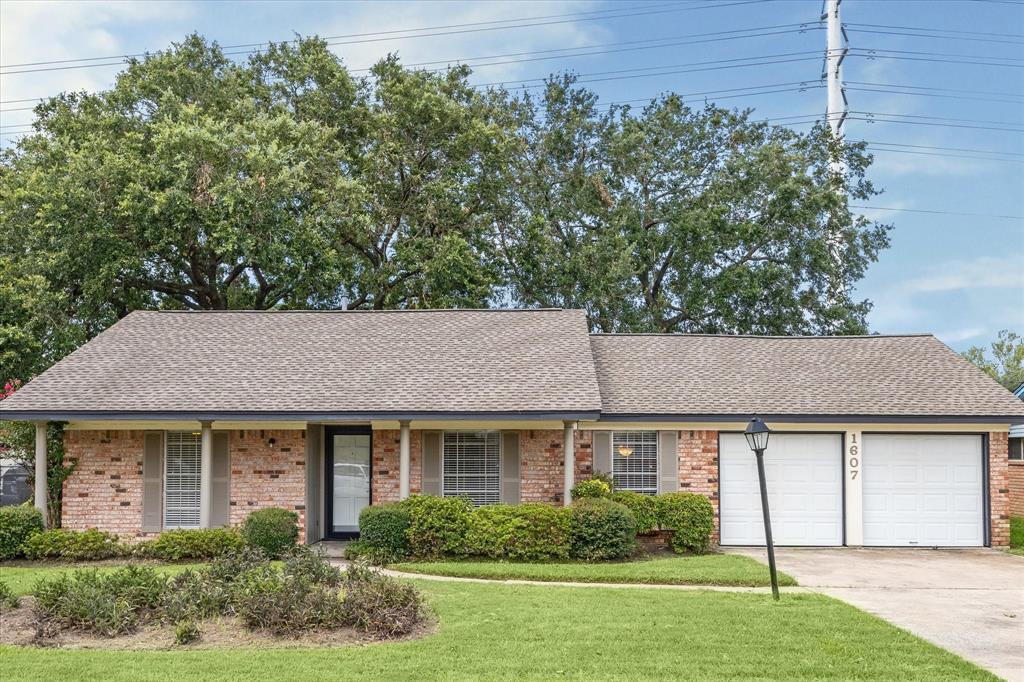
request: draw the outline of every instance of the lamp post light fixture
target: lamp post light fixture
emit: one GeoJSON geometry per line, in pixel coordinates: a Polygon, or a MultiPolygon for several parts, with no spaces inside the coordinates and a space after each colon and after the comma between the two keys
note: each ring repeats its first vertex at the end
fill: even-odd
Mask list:
{"type": "Polygon", "coordinates": [[[767,492],[764,463],[764,452],[767,447],[770,433],[770,429],[760,418],[754,417],[747,425],[744,434],[750,448],[755,454],[758,470],[762,508],[773,598],[779,600],[778,584],[767,492]]]}

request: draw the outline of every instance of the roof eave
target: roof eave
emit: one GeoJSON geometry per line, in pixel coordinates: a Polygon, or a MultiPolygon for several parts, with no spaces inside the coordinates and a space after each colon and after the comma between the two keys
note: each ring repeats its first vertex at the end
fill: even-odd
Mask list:
{"type": "Polygon", "coordinates": [[[374,420],[438,420],[453,421],[488,420],[501,421],[505,420],[568,421],[597,420],[601,413],[596,410],[568,411],[445,411],[281,411],[264,412],[242,411],[151,411],[83,410],[29,410],[7,409],[0,411],[0,420],[38,421],[88,421],[93,420],[140,421],[306,421],[339,420],[367,421],[374,420]]]}
{"type": "MultiPolygon", "coordinates": [[[[773,421],[795,423],[906,423],[919,424],[924,423],[981,424],[1004,423],[1013,425],[1024,424],[1024,415],[875,415],[841,414],[773,414],[757,413],[756,416],[766,421],[773,421]]],[[[601,414],[600,421],[611,422],[721,422],[744,423],[750,420],[755,414],[661,414],[637,413],[605,413],[601,414]]]]}

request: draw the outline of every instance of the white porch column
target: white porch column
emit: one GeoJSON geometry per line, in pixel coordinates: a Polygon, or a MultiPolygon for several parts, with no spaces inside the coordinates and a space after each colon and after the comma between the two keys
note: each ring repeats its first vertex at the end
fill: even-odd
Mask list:
{"type": "Polygon", "coordinates": [[[399,499],[403,500],[409,497],[410,489],[410,421],[404,420],[400,422],[400,451],[399,474],[400,483],[399,492],[399,499]]]}
{"type": "Polygon", "coordinates": [[[863,514],[862,449],[862,435],[860,431],[846,431],[844,437],[844,460],[845,492],[846,546],[863,546],[863,514]]]}
{"type": "Polygon", "coordinates": [[[47,422],[35,422],[35,465],[34,498],[35,507],[42,513],[44,525],[48,526],[48,505],[47,464],[48,460],[47,445],[47,422]]]}
{"type": "Polygon", "coordinates": [[[574,486],[575,470],[574,435],[573,422],[565,421],[564,426],[563,451],[564,455],[564,494],[563,505],[570,506],[572,502],[571,495],[571,490],[574,486]]]}
{"type": "Polygon", "coordinates": [[[201,424],[201,460],[200,483],[200,528],[211,528],[212,510],[212,423],[204,420],[201,424]]]}

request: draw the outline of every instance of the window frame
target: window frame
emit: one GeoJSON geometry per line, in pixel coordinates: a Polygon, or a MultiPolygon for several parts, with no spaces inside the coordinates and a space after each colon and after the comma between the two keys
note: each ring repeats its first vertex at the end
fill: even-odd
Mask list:
{"type": "Polygon", "coordinates": [[[612,453],[611,474],[615,490],[631,491],[646,495],[657,495],[660,488],[660,445],[659,430],[623,430],[621,431],[612,431],[611,442],[612,453]],[[636,450],[634,446],[634,454],[627,458],[617,454],[621,444],[620,437],[639,436],[645,439],[651,439],[651,443],[639,442],[632,445],[653,445],[653,454],[643,455],[643,459],[653,459],[653,472],[624,472],[623,476],[629,475],[638,476],[652,476],[653,486],[628,486],[620,483],[616,471],[616,462],[627,462],[636,457],[636,450]]]}
{"type": "Polygon", "coordinates": [[[1017,462],[1024,463],[1024,437],[1014,437],[1008,439],[1008,453],[1007,457],[1009,462],[1017,462]],[[1016,445],[1016,457],[1015,454],[1015,450],[1014,445],[1016,445]]]}
{"type": "MultiPolygon", "coordinates": [[[[502,454],[503,444],[500,430],[478,429],[461,429],[457,430],[445,430],[441,432],[439,472],[440,497],[453,497],[464,496],[469,498],[475,507],[501,503],[502,490],[501,489],[503,468],[502,461],[502,454]],[[496,442],[495,454],[496,462],[496,469],[493,475],[494,481],[494,494],[493,501],[487,501],[479,502],[466,492],[448,492],[446,485],[446,448],[449,435],[456,436],[461,434],[482,434],[488,438],[493,437],[496,442]]],[[[490,473],[482,475],[490,478],[490,473]]]]}
{"type": "MultiPolygon", "coordinates": [[[[190,431],[166,431],[164,435],[164,447],[162,469],[163,476],[161,493],[162,513],[161,523],[164,530],[183,529],[197,529],[201,527],[202,448],[202,433],[190,431]],[[169,502],[169,495],[172,491],[171,479],[181,480],[192,476],[179,472],[171,474],[170,469],[172,441],[186,437],[195,440],[187,445],[194,446],[195,468],[195,498],[194,515],[195,523],[181,524],[183,512],[191,514],[192,507],[180,504],[180,497],[189,493],[179,485],[176,491],[179,497],[179,503],[172,506],[169,502]],[[173,509],[177,516],[177,523],[172,523],[168,512],[173,509]]],[[[177,445],[179,451],[174,456],[181,457],[184,444],[180,440],[177,445]]],[[[179,463],[179,470],[183,467],[179,463]]]]}

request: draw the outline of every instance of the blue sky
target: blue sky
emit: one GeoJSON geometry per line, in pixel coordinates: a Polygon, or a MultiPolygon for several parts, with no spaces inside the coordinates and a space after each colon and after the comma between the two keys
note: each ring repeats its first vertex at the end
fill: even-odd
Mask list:
{"type": "MultiPolygon", "coordinates": [[[[607,103],[643,99],[667,92],[733,91],[706,96],[726,106],[755,108],[757,117],[801,121],[824,112],[825,91],[818,88],[825,37],[818,24],[822,0],[611,2],[598,0],[494,2],[5,2],[0,3],[0,64],[5,72],[42,68],[15,64],[135,53],[163,48],[194,30],[226,46],[292,38],[294,34],[336,36],[333,47],[352,69],[363,69],[391,51],[407,63],[462,61],[478,64],[473,77],[476,83],[506,82],[512,87],[559,71],[575,70],[607,103]],[[380,32],[471,23],[479,25],[386,34],[380,32]]],[[[1024,216],[1024,4],[991,0],[843,0],[842,11],[853,51],[843,64],[851,112],[871,112],[877,121],[849,120],[847,137],[879,143],[870,177],[885,192],[873,205],[914,211],[865,211],[867,215],[895,223],[891,244],[858,287],[858,294],[875,302],[869,321],[872,332],[933,332],[955,349],[987,344],[1002,327],[1024,332],[1024,220],[996,216],[1024,216]]],[[[99,90],[111,84],[117,65],[0,74],[0,143],[10,144],[14,132],[32,120],[31,102],[11,102],[72,89],[99,90]]],[[[705,94],[687,98],[700,107],[705,94]]]]}

